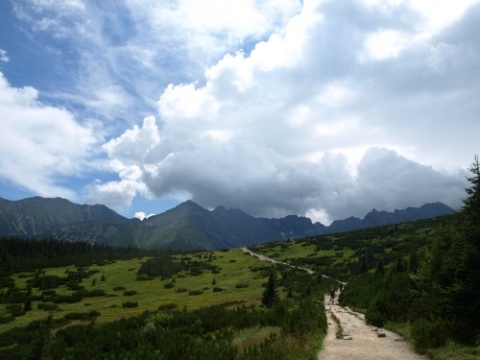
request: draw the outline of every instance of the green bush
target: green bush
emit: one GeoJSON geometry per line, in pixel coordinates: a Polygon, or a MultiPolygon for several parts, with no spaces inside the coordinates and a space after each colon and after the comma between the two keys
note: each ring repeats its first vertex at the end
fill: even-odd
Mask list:
{"type": "Polygon", "coordinates": [[[67,313],[64,317],[64,319],[71,320],[88,320],[97,317],[101,315],[100,313],[94,310],[91,310],[93,311],[82,313],[67,313]]]}
{"type": "Polygon", "coordinates": [[[158,307],[158,310],[161,311],[173,310],[177,308],[177,305],[174,303],[166,303],[168,304],[163,304],[158,307]]]}
{"type": "Polygon", "coordinates": [[[123,294],[125,296],[132,296],[137,294],[137,291],[133,290],[126,290],[128,291],[124,291],[123,294]]]}
{"type": "Polygon", "coordinates": [[[438,319],[433,321],[429,321],[423,318],[419,318],[412,323],[411,328],[411,334],[414,344],[415,350],[421,353],[425,353],[427,349],[440,347],[445,344],[450,335],[449,332],[449,326],[444,319],[438,319]]]}
{"type": "Polygon", "coordinates": [[[190,290],[189,293],[190,296],[195,296],[203,294],[203,291],[201,290],[190,290]]]}
{"type": "Polygon", "coordinates": [[[0,324],[5,324],[11,322],[15,320],[15,317],[11,315],[9,316],[0,316],[0,324]]]}
{"type": "Polygon", "coordinates": [[[41,309],[47,311],[54,311],[59,309],[59,308],[57,304],[43,303],[39,303],[38,305],[38,309],[41,309]]]}
{"type": "Polygon", "coordinates": [[[138,307],[138,302],[136,301],[126,301],[128,302],[123,302],[122,305],[123,308],[134,308],[138,307]]]}

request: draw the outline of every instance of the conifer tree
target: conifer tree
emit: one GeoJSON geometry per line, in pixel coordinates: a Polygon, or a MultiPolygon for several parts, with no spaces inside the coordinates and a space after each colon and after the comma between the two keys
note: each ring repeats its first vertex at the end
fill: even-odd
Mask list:
{"type": "Polygon", "coordinates": [[[275,273],[272,271],[270,274],[267,285],[263,293],[262,301],[262,305],[266,306],[267,307],[272,307],[275,302],[277,301],[278,297],[276,290],[275,277],[275,273]]]}

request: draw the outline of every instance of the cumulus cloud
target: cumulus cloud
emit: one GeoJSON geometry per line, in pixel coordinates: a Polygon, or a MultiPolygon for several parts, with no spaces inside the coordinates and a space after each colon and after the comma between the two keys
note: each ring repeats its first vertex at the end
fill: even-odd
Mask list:
{"type": "MultiPolygon", "coordinates": [[[[326,222],[351,215],[362,216],[373,207],[388,210],[410,206],[419,206],[427,202],[442,201],[453,207],[459,207],[465,183],[464,174],[458,167],[472,156],[476,140],[468,133],[480,130],[476,116],[480,110],[473,98],[478,93],[467,77],[467,69],[475,69],[478,64],[457,62],[460,48],[474,58],[479,48],[477,42],[456,34],[474,25],[480,13],[477,7],[459,22],[441,31],[433,26],[423,27],[425,15],[399,1],[386,7],[380,3],[305,1],[301,11],[290,19],[284,29],[257,43],[249,54],[239,51],[225,56],[204,72],[204,84],[191,83],[168,86],[158,101],[161,127],[153,117],[145,119],[142,128],[134,127],[105,145],[109,157],[121,162],[123,170],[136,168],[135,183],[142,193],[161,198],[174,193],[185,195],[207,207],[222,205],[241,208],[253,215],[274,217],[292,214],[308,215],[326,222]],[[451,148],[456,147],[455,156],[448,155],[451,148]],[[459,83],[452,89],[452,81],[459,83]],[[429,36],[423,36],[428,27],[429,36]]],[[[117,186],[128,184],[128,178],[122,175],[117,186]]],[[[123,198],[135,196],[124,192],[123,198]]]]}
{"type": "Polygon", "coordinates": [[[0,112],[2,120],[0,124],[0,150],[2,157],[0,168],[0,176],[5,178],[43,196],[62,196],[73,200],[77,197],[72,190],[62,186],[57,177],[77,176],[88,168],[87,159],[91,158],[92,147],[97,141],[91,129],[78,123],[73,115],[67,110],[47,105],[38,100],[38,91],[31,87],[17,88],[10,85],[6,80],[0,72],[0,112]]]}
{"type": "Polygon", "coordinates": [[[210,209],[218,205],[240,208],[255,216],[275,217],[290,214],[307,215],[326,222],[352,215],[361,216],[373,208],[390,210],[439,200],[458,208],[465,184],[463,169],[478,149],[478,139],[471,134],[480,133],[478,92],[480,44],[476,38],[480,21],[480,7],[476,1],[464,0],[448,12],[441,12],[442,6],[426,6],[426,1],[319,1],[247,1],[231,3],[182,0],[171,3],[130,0],[117,3],[122,16],[106,16],[113,13],[108,6],[86,1],[56,8],[51,1],[38,1],[38,14],[51,21],[41,24],[40,17],[16,10],[39,32],[59,28],[59,36],[72,40],[80,60],[78,66],[83,79],[77,83],[82,104],[97,109],[99,114],[129,122],[127,127],[116,128],[103,150],[109,159],[109,170],[119,178],[94,182],[84,189],[87,201],[102,202],[118,210],[127,208],[135,197],[191,199],[210,209]],[[157,109],[157,117],[147,116],[147,109],[157,109]],[[143,125],[133,125],[131,120],[142,117],[143,125]],[[143,100],[141,111],[137,99],[143,100]]]}

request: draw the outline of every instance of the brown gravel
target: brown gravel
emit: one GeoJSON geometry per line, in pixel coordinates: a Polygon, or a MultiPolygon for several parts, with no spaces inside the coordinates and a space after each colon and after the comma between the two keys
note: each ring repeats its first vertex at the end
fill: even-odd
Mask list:
{"type": "Polygon", "coordinates": [[[321,350],[318,354],[318,360],[347,360],[351,359],[366,360],[426,360],[427,358],[414,353],[408,343],[399,335],[384,329],[380,329],[367,325],[364,319],[364,315],[350,310],[337,305],[328,305],[329,297],[325,296],[325,306],[327,310],[328,326],[328,331],[321,350]],[[338,340],[336,336],[337,330],[337,324],[332,315],[333,314],[339,319],[343,332],[343,338],[338,340]]]}

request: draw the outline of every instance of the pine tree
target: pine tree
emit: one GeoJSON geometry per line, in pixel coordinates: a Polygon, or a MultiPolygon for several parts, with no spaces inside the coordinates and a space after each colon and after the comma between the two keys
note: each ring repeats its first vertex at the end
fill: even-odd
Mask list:
{"type": "Polygon", "coordinates": [[[267,285],[263,293],[262,301],[262,305],[266,306],[267,307],[272,307],[274,303],[278,300],[278,296],[276,290],[275,277],[275,273],[272,271],[270,274],[267,285]]]}
{"type": "Polygon", "coordinates": [[[472,184],[472,187],[465,189],[468,196],[463,202],[464,206],[462,210],[464,216],[467,220],[473,224],[478,225],[480,224],[480,165],[479,160],[477,155],[474,156],[474,162],[468,170],[474,175],[466,179],[472,184]]]}

